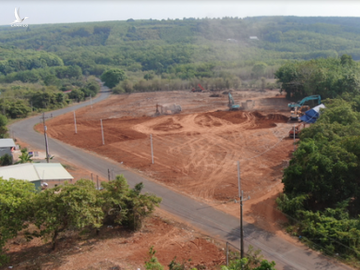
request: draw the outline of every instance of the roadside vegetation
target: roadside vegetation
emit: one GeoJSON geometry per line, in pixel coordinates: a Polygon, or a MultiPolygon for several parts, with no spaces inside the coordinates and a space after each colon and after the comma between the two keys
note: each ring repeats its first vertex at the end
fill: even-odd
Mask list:
{"type": "Polygon", "coordinates": [[[80,180],[73,184],[67,184],[53,188],[40,191],[35,189],[34,185],[28,181],[16,180],[4,180],[0,178],[0,266],[8,261],[4,247],[7,241],[17,236],[20,231],[24,232],[25,238],[29,240],[38,237],[51,242],[52,251],[55,249],[60,234],[69,230],[86,232],[95,231],[99,234],[99,228],[105,225],[110,226],[121,225],[132,230],[139,230],[145,217],[151,214],[160,203],[161,198],[145,193],[141,193],[143,186],[142,182],[130,189],[124,177],[118,175],[115,180],[108,182],[102,182],[102,190],[97,190],[93,182],[89,180],[80,180]]]}
{"type": "MultiPolygon", "coordinates": [[[[250,245],[248,251],[245,258],[239,259],[234,259],[230,260],[228,266],[223,265],[219,266],[223,270],[237,270],[241,269],[246,270],[277,270],[273,267],[276,265],[275,262],[269,262],[263,259],[263,257],[261,254],[261,250],[255,250],[250,245]]],[[[145,263],[145,269],[150,270],[164,270],[165,268],[158,260],[155,255],[156,251],[153,246],[151,246],[148,253],[149,259],[145,263]]],[[[178,262],[175,256],[172,261],[169,263],[168,268],[170,270],[199,270],[195,267],[191,267],[191,259],[187,260],[189,261],[178,262]]],[[[230,258],[234,255],[238,257],[240,254],[230,253],[230,258]]]]}

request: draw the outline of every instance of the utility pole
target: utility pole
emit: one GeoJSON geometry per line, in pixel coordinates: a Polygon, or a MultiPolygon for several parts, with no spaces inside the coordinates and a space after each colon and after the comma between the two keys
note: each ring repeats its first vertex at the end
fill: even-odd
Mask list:
{"type": "Polygon", "coordinates": [[[152,164],[154,164],[153,148],[152,138],[152,134],[150,134],[150,140],[151,148],[151,152],[152,164]]]}
{"type": "Polygon", "coordinates": [[[75,134],[77,134],[77,127],[76,118],[76,114],[74,110],[74,122],[75,130],[75,134]]]}
{"type": "Polygon", "coordinates": [[[105,143],[104,139],[104,135],[103,128],[102,119],[100,119],[101,125],[101,127],[102,141],[103,146],[105,143]]]}
{"type": "Polygon", "coordinates": [[[110,181],[110,169],[108,169],[108,181],[110,181]]]}
{"type": "Polygon", "coordinates": [[[237,164],[238,174],[238,193],[240,201],[240,245],[241,259],[244,258],[244,244],[243,225],[243,202],[247,200],[250,199],[250,195],[246,200],[243,199],[243,191],[241,190],[240,171],[240,164],[238,160],[237,164]]]}
{"type": "Polygon", "coordinates": [[[244,238],[243,233],[243,191],[241,191],[240,204],[240,231],[241,247],[241,259],[245,258],[244,257],[244,245],[243,236],[244,238]]]}
{"type": "Polygon", "coordinates": [[[296,149],[295,142],[295,124],[293,127],[293,133],[294,147],[294,153],[296,149]]]}
{"type": "Polygon", "coordinates": [[[45,119],[48,117],[45,117],[45,113],[43,113],[42,117],[44,129],[45,144],[46,150],[46,159],[48,164],[49,162],[49,150],[48,145],[47,132],[47,128],[45,124],[45,119]]]}

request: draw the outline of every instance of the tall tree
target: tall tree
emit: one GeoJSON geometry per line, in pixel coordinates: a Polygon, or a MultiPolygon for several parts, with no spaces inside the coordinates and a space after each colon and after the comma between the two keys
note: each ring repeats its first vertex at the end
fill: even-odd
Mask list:
{"type": "Polygon", "coordinates": [[[123,70],[119,69],[111,69],[106,71],[101,75],[100,79],[104,82],[104,85],[110,88],[112,88],[116,86],[119,82],[124,80],[126,78],[125,73],[123,70]]]}
{"type": "Polygon", "coordinates": [[[34,203],[35,209],[34,219],[33,221],[38,228],[41,236],[45,238],[51,237],[52,243],[52,249],[55,249],[57,237],[62,232],[70,228],[81,229],[88,226],[95,228],[101,228],[103,217],[103,212],[98,202],[95,186],[91,180],[80,180],[73,184],[67,184],[50,189],[45,190],[38,194],[34,203]]]}

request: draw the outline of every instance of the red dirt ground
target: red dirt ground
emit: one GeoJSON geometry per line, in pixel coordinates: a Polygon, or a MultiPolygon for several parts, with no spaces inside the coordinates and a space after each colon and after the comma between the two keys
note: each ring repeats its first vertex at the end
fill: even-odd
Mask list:
{"type": "MultiPolygon", "coordinates": [[[[275,199],[283,187],[281,183],[282,169],[287,166],[293,147],[292,140],[287,139],[289,131],[292,125],[287,123],[288,116],[287,103],[284,97],[276,97],[277,91],[267,91],[263,93],[244,91],[232,92],[236,104],[251,99],[255,101],[255,106],[252,110],[231,112],[227,111],[227,96],[210,98],[208,93],[179,92],[144,93],[116,96],[87,108],[76,111],[78,134],[74,133],[73,112],[47,121],[48,133],[52,137],[121,162],[129,169],[133,169],[151,179],[162,183],[193,198],[205,200],[218,209],[239,217],[239,204],[233,202],[237,195],[237,161],[240,160],[242,188],[246,197],[250,195],[251,199],[245,202],[245,220],[289,239],[281,230],[280,223],[287,220],[276,208],[275,199]],[[183,110],[180,114],[154,117],[156,103],[163,104],[177,103],[181,105],[183,110]],[[153,136],[155,164],[151,164],[150,145],[149,134],[153,136]],[[100,119],[103,119],[105,139],[105,145],[101,144],[100,119]]],[[[11,265],[16,269],[144,269],[144,261],[148,259],[148,248],[153,245],[157,252],[156,256],[163,265],[168,265],[176,255],[178,263],[191,259],[191,265],[204,269],[219,269],[214,266],[224,264],[224,252],[213,240],[197,233],[195,229],[158,208],[156,217],[150,218],[140,232],[130,233],[114,228],[104,228],[100,236],[84,237],[68,232],[60,241],[57,251],[49,252],[50,245],[36,239],[27,244],[20,236],[8,244],[11,265]]],[[[76,179],[89,178],[91,172],[68,164],[60,157],[56,157],[57,161],[62,163],[76,179]]],[[[42,125],[37,125],[36,129],[42,133],[42,125]]],[[[114,175],[122,172],[112,171],[114,175]]]]}
{"type": "MultiPolygon", "coordinates": [[[[251,195],[251,199],[245,203],[246,220],[271,231],[280,233],[279,222],[286,220],[276,209],[275,200],[276,196],[282,189],[281,178],[283,169],[287,164],[293,148],[293,141],[287,138],[292,125],[287,123],[288,116],[287,101],[275,91],[269,90],[263,93],[251,91],[232,91],[235,102],[240,104],[250,99],[255,101],[255,107],[250,111],[227,111],[227,96],[211,98],[209,93],[191,93],[180,91],[169,92],[139,93],[128,95],[113,96],[105,101],[76,111],[77,123],[77,135],[74,131],[74,115],[70,113],[47,121],[48,133],[52,137],[110,158],[119,162],[123,162],[125,166],[140,171],[152,179],[197,199],[205,200],[216,207],[239,217],[239,205],[233,202],[238,193],[237,174],[237,161],[240,161],[242,189],[246,197],[251,195]],[[177,103],[181,105],[183,110],[180,114],[154,117],[156,103],[161,104],[177,103]],[[150,143],[150,133],[153,138],[155,164],[151,164],[150,143]],[[103,122],[106,145],[102,145],[100,126],[100,118],[103,122]]],[[[38,125],[37,130],[41,132],[42,126],[38,125]]]]}

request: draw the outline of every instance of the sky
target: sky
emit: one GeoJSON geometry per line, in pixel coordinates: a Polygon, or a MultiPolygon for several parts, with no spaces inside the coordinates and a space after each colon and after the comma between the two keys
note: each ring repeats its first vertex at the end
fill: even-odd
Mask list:
{"type": "Polygon", "coordinates": [[[305,0],[284,0],[280,1],[258,0],[231,0],[181,0],[121,0],[115,1],[103,0],[75,0],[51,1],[39,0],[35,1],[29,0],[24,1],[12,0],[0,0],[0,25],[11,24],[15,19],[14,13],[15,7],[20,7],[20,17],[30,17],[22,23],[30,24],[43,24],[100,21],[108,21],[134,19],[180,19],[192,17],[199,18],[239,17],[240,18],[256,16],[269,16],[278,15],[286,16],[290,15],[299,16],[343,16],[360,17],[360,1],[352,0],[353,1],[305,0]]]}

